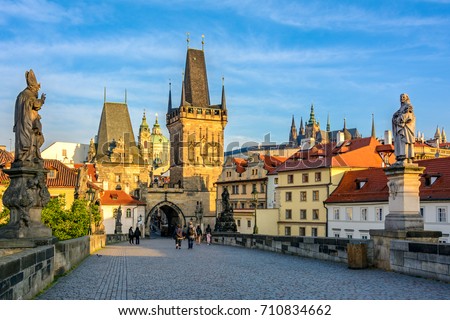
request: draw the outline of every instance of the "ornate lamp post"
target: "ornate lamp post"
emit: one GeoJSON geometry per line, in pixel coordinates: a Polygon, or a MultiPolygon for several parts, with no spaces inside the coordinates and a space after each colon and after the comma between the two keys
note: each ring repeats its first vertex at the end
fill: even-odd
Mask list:
{"type": "Polygon", "coordinates": [[[257,234],[258,233],[257,222],[257,214],[256,210],[257,210],[258,197],[258,193],[256,189],[256,185],[253,186],[252,195],[252,201],[254,208],[255,223],[254,224],[253,234],[257,234]]]}
{"type": "Polygon", "coordinates": [[[95,191],[91,188],[93,187],[89,187],[89,188],[86,192],[86,197],[88,201],[89,222],[88,235],[90,235],[92,234],[92,216],[91,209],[90,207],[93,201],[95,196],[95,191]]]}

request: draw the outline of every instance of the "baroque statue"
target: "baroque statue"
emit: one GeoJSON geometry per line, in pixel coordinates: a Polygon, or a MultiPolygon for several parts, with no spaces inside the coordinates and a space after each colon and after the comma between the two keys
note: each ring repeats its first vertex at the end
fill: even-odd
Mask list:
{"type": "Polygon", "coordinates": [[[393,114],[392,122],[394,146],[394,150],[397,162],[396,165],[404,165],[405,163],[411,163],[415,156],[414,152],[415,134],[415,129],[416,119],[414,114],[413,107],[407,94],[404,93],[400,95],[400,108],[393,114]]]}
{"type": "Polygon", "coordinates": [[[41,98],[38,98],[38,92],[40,88],[40,85],[37,81],[34,73],[31,68],[30,71],[26,71],[25,75],[27,86],[18,96],[16,100],[15,109],[14,126],[13,130],[15,133],[15,162],[22,162],[18,166],[26,165],[30,165],[34,163],[42,163],[42,158],[40,152],[40,148],[44,142],[44,137],[42,133],[42,126],[40,120],[41,118],[38,112],[45,102],[46,95],[41,93],[41,98]]]}
{"type": "Polygon", "coordinates": [[[36,239],[40,244],[52,242],[52,230],[43,224],[41,220],[41,210],[48,202],[50,198],[46,183],[47,170],[44,169],[44,161],[41,156],[40,149],[44,142],[42,131],[41,117],[38,112],[45,102],[45,93],[38,97],[40,86],[32,69],[25,72],[27,87],[17,95],[15,106],[13,130],[15,134],[15,157],[11,168],[3,170],[9,177],[10,183],[3,196],[3,203],[10,211],[10,220],[8,224],[0,229],[0,238],[7,239],[28,239],[30,245],[35,244],[32,239],[36,239]]]}

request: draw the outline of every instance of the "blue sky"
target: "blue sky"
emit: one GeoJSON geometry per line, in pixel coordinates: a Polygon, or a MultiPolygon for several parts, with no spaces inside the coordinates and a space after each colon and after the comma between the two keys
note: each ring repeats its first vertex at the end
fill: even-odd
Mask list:
{"type": "Polygon", "coordinates": [[[229,119],[225,134],[226,146],[233,142],[262,141],[268,133],[277,144],[288,140],[292,114],[298,124],[309,117],[310,105],[314,102],[316,118],[324,129],[329,113],[332,130],[342,129],[344,117],[348,127],[357,127],[364,136],[370,135],[372,112],[375,116],[377,137],[390,127],[391,116],[399,108],[399,95],[404,92],[409,93],[417,118],[417,129],[425,133],[426,139],[433,136],[437,125],[450,133],[450,70],[450,0],[394,1],[285,1],[239,0],[205,1],[131,0],[93,1],[0,0],[0,143],[8,147],[14,136],[12,131],[15,97],[25,86],[24,71],[33,68],[47,98],[41,113],[46,145],[55,141],[63,141],[87,143],[97,132],[103,101],[103,89],[107,87],[107,101],[124,101],[125,88],[135,136],[145,108],[149,124],[153,123],[157,112],[161,123],[165,123],[169,84],[171,80],[174,105],[179,106],[181,82],[186,52],[186,33],[190,32],[190,47],[201,49],[201,35],[205,35],[205,48],[211,103],[220,103],[222,75],[225,79],[229,119]]]}

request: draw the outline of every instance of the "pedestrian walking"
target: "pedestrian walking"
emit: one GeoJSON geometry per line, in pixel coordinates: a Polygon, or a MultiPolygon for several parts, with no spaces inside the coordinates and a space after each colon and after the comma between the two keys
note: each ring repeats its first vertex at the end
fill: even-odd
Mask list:
{"type": "Polygon", "coordinates": [[[134,232],[132,228],[133,227],[130,227],[128,233],[129,243],[132,244],[134,243],[134,232]]]}
{"type": "Polygon", "coordinates": [[[178,224],[175,233],[176,231],[176,249],[181,249],[181,244],[184,237],[183,230],[179,224],[178,224]]]}
{"type": "Polygon", "coordinates": [[[135,242],[136,245],[139,245],[140,243],[140,239],[141,233],[139,227],[136,227],[134,234],[135,242]]]}
{"type": "Polygon", "coordinates": [[[202,231],[200,225],[197,225],[196,232],[196,234],[197,244],[201,244],[202,238],[202,231]]]}
{"type": "Polygon", "coordinates": [[[211,237],[212,237],[211,233],[212,231],[210,226],[208,223],[206,230],[206,237],[207,245],[210,245],[211,243],[211,237]]]}
{"type": "Polygon", "coordinates": [[[196,232],[194,227],[192,223],[192,222],[189,223],[188,232],[188,249],[192,249],[193,248],[193,244],[195,240],[196,236],[196,232]]]}

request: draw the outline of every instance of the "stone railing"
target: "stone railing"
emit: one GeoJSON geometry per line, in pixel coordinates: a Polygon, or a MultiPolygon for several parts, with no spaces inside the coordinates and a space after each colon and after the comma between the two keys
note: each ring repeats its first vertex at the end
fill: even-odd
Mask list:
{"type": "Polygon", "coordinates": [[[349,245],[361,245],[364,247],[362,259],[368,263],[364,267],[373,265],[373,242],[369,240],[316,237],[271,236],[247,234],[229,233],[213,233],[213,243],[234,246],[239,246],[249,248],[255,248],[263,250],[318,259],[344,263],[349,263],[348,251],[347,249],[349,245]]]}
{"type": "Polygon", "coordinates": [[[68,271],[79,263],[92,253],[105,246],[106,240],[106,235],[94,235],[58,242],[54,245],[40,246],[35,248],[3,250],[3,254],[0,258],[0,300],[7,300],[30,299],[35,296],[46,287],[53,282],[55,276],[60,275],[68,271]]]}
{"type": "Polygon", "coordinates": [[[390,248],[390,264],[391,270],[401,273],[444,281],[450,282],[450,244],[436,243],[428,243],[399,240],[392,240],[390,248]]]}

